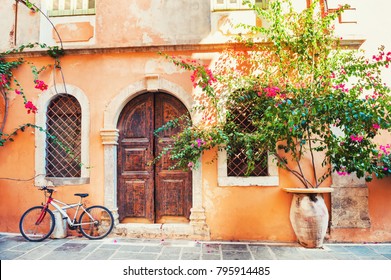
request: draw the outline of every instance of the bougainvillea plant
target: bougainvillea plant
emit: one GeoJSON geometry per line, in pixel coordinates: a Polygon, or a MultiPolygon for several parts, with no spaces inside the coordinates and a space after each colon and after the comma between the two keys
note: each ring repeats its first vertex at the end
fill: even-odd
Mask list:
{"type": "MultiPolygon", "coordinates": [[[[33,102],[28,99],[22,86],[15,75],[15,70],[24,64],[30,65],[35,88],[38,92],[47,90],[48,86],[44,81],[39,79],[39,76],[42,71],[52,68],[61,69],[59,57],[60,58],[64,53],[63,47],[53,46],[49,46],[43,43],[28,43],[4,52],[0,53],[0,96],[1,100],[0,117],[0,146],[4,146],[7,141],[13,141],[15,135],[20,131],[24,131],[27,127],[31,127],[47,133],[45,130],[30,123],[22,124],[9,133],[5,133],[4,130],[8,115],[10,105],[9,101],[11,95],[17,95],[21,97],[23,101],[25,109],[28,114],[37,112],[37,108],[33,102]],[[33,64],[22,57],[14,59],[15,55],[21,54],[25,49],[33,49],[38,48],[45,49],[48,55],[54,59],[54,63],[51,65],[44,66],[39,69],[33,64]]],[[[34,12],[42,12],[36,5],[29,1],[25,1],[17,0],[21,3],[34,12]]]]}
{"type": "Polygon", "coordinates": [[[192,83],[200,90],[195,90],[195,105],[193,114],[202,116],[198,122],[172,120],[160,129],[180,124],[184,127],[183,131],[174,137],[175,143],[166,150],[176,162],[175,168],[194,168],[203,152],[215,147],[226,149],[229,156],[237,147],[245,150],[249,175],[256,161],[266,152],[273,155],[278,166],[290,172],[307,188],[318,188],[334,171],[342,176],[352,173],[369,181],[375,176],[381,178],[390,173],[390,145],[377,145],[375,137],[383,131],[389,131],[391,126],[390,109],[390,89],[382,79],[382,71],[387,69],[391,62],[391,53],[380,47],[378,52],[369,58],[363,51],[341,47],[342,38],[334,36],[334,25],[337,18],[348,7],[342,7],[331,13],[320,13],[318,0],[308,8],[300,12],[295,11],[290,0],[270,1],[269,9],[264,10],[251,6],[260,17],[269,23],[263,27],[244,26],[249,32],[239,38],[235,48],[224,51],[210,68],[184,58],[167,57],[177,65],[192,72],[192,83]],[[234,120],[242,108],[248,108],[244,116],[252,130],[246,130],[234,120]]]}

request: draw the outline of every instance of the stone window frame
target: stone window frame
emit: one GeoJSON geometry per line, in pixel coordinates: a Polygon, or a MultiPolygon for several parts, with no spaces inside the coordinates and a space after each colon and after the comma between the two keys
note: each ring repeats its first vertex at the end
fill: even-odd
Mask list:
{"type": "MultiPolygon", "coordinates": [[[[236,0],[236,2],[231,4],[230,0],[222,0],[224,2],[220,4],[221,0],[213,0],[211,2],[211,9],[212,11],[231,10],[244,10],[249,9],[248,5],[247,4],[243,4],[243,0],[236,0]]],[[[268,5],[268,0],[251,0],[251,2],[262,8],[267,7],[268,5]]]]}
{"type": "Polygon", "coordinates": [[[62,93],[68,94],[76,98],[80,105],[82,114],[81,129],[81,176],[73,178],[66,177],[62,178],[58,177],[46,177],[46,134],[36,129],[35,136],[35,142],[36,146],[35,153],[35,186],[41,186],[74,185],[87,184],[90,182],[89,159],[90,158],[89,151],[90,123],[90,108],[88,98],[82,90],[75,86],[67,84],[65,85],[58,85],[49,89],[41,94],[37,102],[38,111],[36,115],[36,125],[41,128],[46,130],[47,108],[52,100],[62,93]]]}
{"type": "Polygon", "coordinates": [[[278,168],[275,157],[269,153],[268,156],[268,166],[269,176],[228,176],[227,171],[227,153],[225,149],[221,148],[218,152],[218,184],[220,187],[245,186],[279,186],[279,179],[278,168]]]}
{"type": "Polygon", "coordinates": [[[39,42],[44,43],[48,45],[56,45],[60,43],[64,45],[80,46],[91,46],[96,44],[96,13],[71,15],[53,16],[49,16],[48,5],[46,0],[40,0],[42,13],[50,17],[50,23],[44,15],[40,15],[40,23],[39,42]],[[83,25],[84,29],[80,30],[84,32],[77,32],[75,33],[83,36],[72,36],[72,37],[62,34],[60,39],[54,31],[52,26],[55,26],[57,30],[63,28],[78,28],[79,23],[83,25]],[[87,35],[84,34],[85,27],[88,28],[87,35]]]}
{"type": "MultiPolygon", "coordinates": [[[[218,151],[217,159],[218,169],[218,186],[223,187],[234,187],[241,186],[239,187],[256,186],[279,186],[279,172],[277,164],[277,160],[272,153],[268,153],[268,159],[267,157],[268,167],[268,176],[228,176],[228,168],[227,164],[228,158],[227,152],[224,147],[220,147],[218,151]]],[[[225,117],[225,108],[227,107],[221,104],[220,108],[224,108],[220,117],[223,118],[225,117]]],[[[220,101],[222,103],[226,101],[222,98],[220,101]]]]}
{"type": "Polygon", "coordinates": [[[89,0],[57,0],[58,2],[59,8],[56,10],[53,9],[53,2],[56,0],[50,0],[52,1],[47,0],[46,2],[47,14],[49,17],[72,16],[91,15],[95,15],[96,2],[94,0],[94,8],[89,8],[89,0]],[[81,9],[77,9],[77,4],[78,1],[82,1],[82,4],[83,8],[81,9]],[[67,1],[70,7],[69,9],[64,9],[67,1]]]}

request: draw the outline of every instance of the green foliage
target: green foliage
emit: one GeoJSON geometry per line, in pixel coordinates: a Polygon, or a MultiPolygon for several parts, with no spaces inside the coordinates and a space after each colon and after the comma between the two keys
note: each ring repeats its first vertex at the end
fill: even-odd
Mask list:
{"type": "Polygon", "coordinates": [[[373,138],[382,131],[391,129],[390,105],[390,89],[382,80],[381,71],[390,66],[391,52],[386,53],[383,47],[369,60],[361,51],[343,49],[340,45],[341,38],[335,38],[333,23],[347,6],[325,15],[316,12],[317,0],[309,8],[299,13],[294,10],[290,1],[271,1],[268,11],[251,6],[259,16],[268,21],[267,27],[245,26],[250,32],[238,38],[238,44],[244,44],[234,50],[229,49],[225,51],[215,65],[213,74],[199,75],[208,71],[183,59],[169,58],[177,65],[193,72],[192,79],[196,86],[205,85],[196,100],[202,100],[203,106],[195,107],[195,113],[204,116],[199,123],[187,125],[182,132],[175,136],[175,143],[169,149],[171,158],[176,161],[176,166],[182,168],[193,167],[204,151],[216,147],[224,147],[230,155],[238,147],[245,149],[250,173],[258,156],[267,151],[275,156],[278,166],[287,170],[299,179],[306,188],[317,187],[335,171],[342,176],[355,172],[358,177],[365,177],[369,182],[374,176],[381,178],[391,173],[389,144],[378,147],[373,138]],[[234,120],[242,111],[246,121],[245,129],[234,120]],[[310,180],[303,164],[305,157],[312,164],[310,180]],[[315,162],[315,158],[323,158],[320,167],[315,162]]]}

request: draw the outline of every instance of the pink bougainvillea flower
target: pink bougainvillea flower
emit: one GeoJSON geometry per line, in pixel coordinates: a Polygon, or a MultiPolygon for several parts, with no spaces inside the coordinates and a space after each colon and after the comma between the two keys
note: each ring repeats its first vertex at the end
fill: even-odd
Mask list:
{"type": "Polygon", "coordinates": [[[17,89],[15,89],[15,93],[19,95],[22,94],[20,93],[22,92],[17,89]]]}
{"type": "Polygon", "coordinates": [[[49,85],[46,85],[43,81],[39,80],[35,80],[35,85],[36,83],[35,87],[36,89],[40,89],[42,91],[47,90],[48,86],[49,85]]]}
{"type": "Polygon", "coordinates": [[[0,74],[0,86],[4,86],[7,82],[7,79],[5,74],[0,74]]]}
{"type": "Polygon", "coordinates": [[[363,136],[357,135],[351,135],[350,137],[352,141],[357,142],[361,142],[363,140],[363,136]]]}
{"type": "Polygon", "coordinates": [[[337,171],[337,174],[341,176],[345,176],[349,174],[345,171],[337,171]]]}
{"type": "Polygon", "coordinates": [[[198,139],[196,140],[198,148],[199,148],[205,143],[202,139],[198,139]]]}
{"type": "Polygon", "coordinates": [[[211,85],[213,83],[217,82],[217,80],[214,76],[212,72],[209,68],[206,68],[206,72],[209,77],[208,83],[211,85]]]}
{"type": "Polygon", "coordinates": [[[266,94],[267,98],[268,97],[274,98],[280,91],[280,88],[279,88],[275,86],[273,87],[264,88],[263,90],[266,94]]]}
{"type": "Polygon", "coordinates": [[[346,171],[346,167],[341,167],[338,171],[337,169],[337,174],[341,176],[346,176],[350,174],[346,171]]]}
{"type": "Polygon", "coordinates": [[[37,111],[37,107],[30,101],[29,101],[25,103],[25,107],[28,111],[28,114],[32,112],[32,113],[36,113],[37,111]]]}
{"type": "Polygon", "coordinates": [[[192,170],[194,166],[194,163],[193,162],[189,162],[188,165],[189,169],[192,170]]]}
{"type": "Polygon", "coordinates": [[[380,128],[380,125],[376,123],[372,125],[373,128],[377,130],[378,129],[380,128]]]}

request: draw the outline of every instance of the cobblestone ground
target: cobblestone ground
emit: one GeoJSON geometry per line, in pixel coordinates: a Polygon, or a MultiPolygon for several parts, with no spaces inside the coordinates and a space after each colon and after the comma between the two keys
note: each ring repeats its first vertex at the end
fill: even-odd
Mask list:
{"type": "Polygon", "coordinates": [[[7,260],[391,260],[391,244],[325,244],[322,249],[307,249],[295,244],[256,243],[240,242],[221,242],[178,240],[139,239],[108,237],[102,240],[90,240],[80,237],[70,237],[62,239],[49,239],[42,242],[28,242],[21,235],[0,234],[0,260],[7,260]]]}

